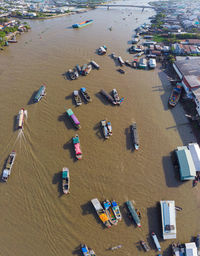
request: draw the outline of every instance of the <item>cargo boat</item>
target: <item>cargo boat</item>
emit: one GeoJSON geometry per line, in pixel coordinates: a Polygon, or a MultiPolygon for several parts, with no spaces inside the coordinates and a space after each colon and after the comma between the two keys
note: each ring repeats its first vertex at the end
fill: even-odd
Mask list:
{"type": "Polygon", "coordinates": [[[76,105],[79,106],[82,104],[81,98],[78,91],[76,89],[73,94],[76,105]]]}
{"type": "Polygon", "coordinates": [[[114,105],[116,105],[116,103],[112,96],[105,91],[103,90],[100,91],[100,92],[108,101],[114,105]]]}
{"type": "Polygon", "coordinates": [[[80,129],[81,128],[79,120],[77,118],[71,109],[66,109],[66,112],[68,116],[72,122],[74,126],[78,129],[80,129]]]}
{"type": "Polygon", "coordinates": [[[107,215],[111,224],[113,225],[117,225],[118,221],[115,215],[110,202],[109,200],[105,200],[103,203],[104,208],[107,215]]]}
{"type": "Polygon", "coordinates": [[[152,231],[151,235],[153,239],[155,244],[158,251],[161,251],[161,247],[157,237],[155,233],[153,232],[152,231]]]}
{"type": "Polygon", "coordinates": [[[137,130],[136,123],[134,122],[130,127],[132,139],[133,144],[136,150],[140,149],[139,148],[139,140],[137,130]]]}
{"type": "Polygon", "coordinates": [[[139,228],[140,226],[141,228],[140,218],[139,218],[134,206],[132,201],[127,201],[126,204],[129,211],[131,215],[131,216],[139,228]]]}
{"type": "Polygon", "coordinates": [[[182,87],[181,83],[177,83],[176,87],[174,87],[169,98],[169,105],[173,107],[177,105],[175,104],[177,104],[179,100],[181,95],[182,87]]]}
{"type": "Polygon", "coordinates": [[[88,94],[86,90],[86,88],[81,88],[80,91],[83,97],[86,102],[91,102],[92,100],[90,96],[88,94]]]}
{"type": "Polygon", "coordinates": [[[111,227],[111,225],[109,221],[108,217],[105,212],[105,211],[97,198],[95,198],[91,200],[91,202],[93,205],[99,217],[105,226],[109,228],[111,227]]]}
{"type": "Polygon", "coordinates": [[[46,87],[45,85],[42,85],[39,89],[34,98],[34,102],[39,102],[44,95],[45,95],[46,87]]]}
{"type": "Polygon", "coordinates": [[[67,167],[63,167],[62,172],[62,186],[63,192],[64,194],[68,194],[69,192],[70,180],[69,173],[69,169],[67,167]]]}
{"type": "Polygon", "coordinates": [[[21,129],[23,128],[24,121],[24,117],[27,112],[26,109],[25,111],[23,107],[19,112],[18,117],[18,128],[21,129]]]}
{"type": "Polygon", "coordinates": [[[72,140],[73,142],[75,153],[77,159],[80,160],[82,159],[82,152],[80,147],[80,143],[79,136],[77,135],[75,135],[72,140]]]}
{"type": "Polygon", "coordinates": [[[2,181],[7,182],[8,178],[9,177],[11,173],[12,167],[14,163],[16,155],[16,152],[13,150],[9,156],[6,163],[5,169],[3,171],[2,177],[2,181]]]}
{"type": "Polygon", "coordinates": [[[118,205],[116,201],[112,200],[114,201],[111,201],[111,206],[115,215],[115,216],[118,221],[121,221],[122,220],[122,216],[118,205]]]}
{"type": "Polygon", "coordinates": [[[92,18],[91,20],[87,20],[80,23],[77,23],[72,25],[73,28],[81,28],[88,25],[93,23],[93,22],[92,18]]]}
{"type": "Polygon", "coordinates": [[[81,245],[81,249],[83,256],[95,256],[96,255],[94,251],[90,248],[88,248],[86,244],[82,244],[84,245],[81,245]]]}

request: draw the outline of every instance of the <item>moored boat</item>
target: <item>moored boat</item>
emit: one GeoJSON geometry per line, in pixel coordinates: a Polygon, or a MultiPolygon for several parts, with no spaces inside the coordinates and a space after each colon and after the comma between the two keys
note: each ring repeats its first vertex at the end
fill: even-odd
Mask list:
{"type": "Polygon", "coordinates": [[[176,87],[174,87],[169,98],[169,105],[173,107],[177,105],[175,104],[177,104],[179,100],[181,95],[182,87],[181,83],[177,83],[176,87]]]}
{"type": "Polygon", "coordinates": [[[69,192],[70,183],[69,170],[67,167],[63,167],[62,172],[62,186],[63,192],[64,194],[68,194],[69,192]]]}
{"type": "Polygon", "coordinates": [[[76,157],[78,160],[82,159],[82,152],[80,147],[80,143],[79,136],[77,135],[75,135],[72,140],[73,142],[75,153],[76,157]]]}
{"type": "Polygon", "coordinates": [[[132,64],[133,68],[137,68],[138,66],[138,59],[134,59],[132,64]]]}
{"type": "Polygon", "coordinates": [[[80,106],[82,103],[81,98],[78,91],[76,89],[73,94],[74,95],[74,99],[77,106],[80,106]]]}
{"type": "Polygon", "coordinates": [[[141,240],[140,243],[143,248],[145,251],[149,251],[150,249],[149,245],[143,240],[141,240]]]}
{"type": "Polygon", "coordinates": [[[34,98],[34,102],[36,102],[40,101],[43,96],[45,95],[46,87],[45,85],[42,85],[39,89],[34,98]]]}
{"type": "Polygon", "coordinates": [[[109,200],[105,200],[103,203],[104,208],[107,215],[111,224],[113,225],[117,225],[118,221],[115,215],[110,202],[109,200]]]}
{"type": "Polygon", "coordinates": [[[73,80],[77,79],[77,77],[72,69],[69,69],[68,71],[68,75],[71,80],[73,80]]]}
{"type": "Polygon", "coordinates": [[[118,58],[118,60],[121,66],[123,66],[125,63],[121,57],[120,55],[118,58]]]}
{"type": "Polygon", "coordinates": [[[139,148],[139,139],[137,129],[135,121],[130,127],[132,139],[133,144],[136,150],[140,149],[139,148]]]}
{"type": "Polygon", "coordinates": [[[97,69],[101,68],[100,67],[99,64],[98,65],[95,61],[91,61],[92,66],[97,69]]]}
{"type": "Polygon", "coordinates": [[[118,72],[122,74],[125,74],[125,71],[122,69],[120,68],[116,70],[118,71],[118,72]]]}
{"type": "Polygon", "coordinates": [[[131,64],[129,60],[126,60],[125,62],[126,66],[133,67],[132,62],[131,64]]]}
{"type": "Polygon", "coordinates": [[[75,28],[81,28],[88,25],[93,23],[93,20],[91,19],[89,20],[87,20],[80,23],[73,24],[72,27],[75,28]]]}
{"type": "Polygon", "coordinates": [[[81,247],[81,249],[83,256],[95,256],[96,255],[94,251],[90,248],[88,248],[86,244],[82,244],[81,247]]]}
{"type": "Polygon", "coordinates": [[[92,65],[90,63],[89,65],[85,64],[84,64],[81,70],[81,74],[85,76],[89,74],[92,69],[92,65]]]}
{"type": "Polygon", "coordinates": [[[91,202],[93,205],[99,217],[105,226],[109,228],[111,227],[111,225],[109,221],[108,217],[105,212],[105,211],[97,198],[95,198],[91,200],[91,202]]]}
{"type": "Polygon", "coordinates": [[[77,118],[71,109],[66,109],[66,112],[68,116],[72,122],[74,126],[78,129],[80,129],[81,128],[79,120],[77,118]]]}
{"type": "Polygon", "coordinates": [[[81,88],[80,91],[83,97],[86,102],[91,102],[92,100],[90,96],[88,94],[86,90],[86,88],[81,88]]]}
{"type": "Polygon", "coordinates": [[[80,65],[78,64],[77,63],[76,68],[77,70],[80,75],[81,75],[82,70],[81,69],[80,65]]]}
{"type": "Polygon", "coordinates": [[[101,90],[100,93],[110,102],[114,105],[116,105],[116,103],[112,96],[105,91],[106,90],[101,90]]]}
{"type": "Polygon", "coordinates": [[[98,53],[99,55],[103,55],[106,54],[107,50],[107,47],[105,45],[98,48],[98,53]]]}
{"type": "Polygon", "coordinates": [[[121,104],[120,99],[118,93],[116,89],[113,89],[112,92],[113,97],[117,105],[120,105],[121,104]]]}
{"type": "Polygon", "coordinates": [[[115,216],[118,221],[121,221],[122,220],[122,216],[118,205],[116,201],[112,200],[114,201],[111,201],[111,206],[115,215],[115,216]]]}
{"type": "Polygon", "coordinates": [[[109,133],[108,128],[106,124],[106,120],[102,120],[101,122],[101,126],[103,130],[103,132],[105,139],[108,139],[109,137],[109,133]]]}
{"type": "Polygon", "coordinates": [[[155,244],[158,251],[161,251],[161,247],[157,237],[155,233],[153,232],[152,231],[151,235],[153,239],[155,244]]]}
{"type": "Polygon", "coordinates": [[[107,125],[108,133],[110,137],[112,134],[112,129],[111,122],[109,120],[106,125],[107,125]]]}
{"type": "Polygon", "coordinates": [[[16,152],[13,150],[8,157],[8,160],[7,158],[5,169],[3,171],[2,177],[2,181],[7,182],[8,178],[9,177],[11,173],[12,167],[14,163],[16,155],[16,152]]]}
{"type": "Polygon", "coordinates": [[[196,241],[195,241],[198,253],[199,256],[200,256],[200,234],[198,234],[196,238],[196,241]]]}
{"type": "Polygon", "coordinates": [[[139,228],[140,226],[141,228],[140,218],[139,218],[134,206],[132,201],[127,201],[126,204],[127,207],[131,215],[131,216],[139,228]]]}

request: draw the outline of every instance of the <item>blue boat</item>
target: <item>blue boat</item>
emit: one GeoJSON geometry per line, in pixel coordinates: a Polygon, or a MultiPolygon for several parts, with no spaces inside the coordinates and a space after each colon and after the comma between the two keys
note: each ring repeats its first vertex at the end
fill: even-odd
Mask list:
{"type": "Polygon", "coordinates": [[[129,211],[133,219],[139,228],[140,226],[141,228],[140,218],[139,218],[137,213],[135,209],[132,201],[127,201],[126,204],[129,211]]]}
{"type": "Polygon", "coordinates": [[[45,85],[42,85],[39,89],[34,98],[34,102],[36,102],[40,101],[43,96],[45,95],[46,87],[45,85]]]}
{"type": "Polygon", "coordinates": [[[152,231],[151,235],[153,239],[155,244],[158,251],[161,251],[161,247],[157,237],[155,233],[153,232],[152,231]]]}
{"type": "Polygon", "coordinates": [[[83,256],[95,256],[95,252],[91,249],[86,246],[88,245],[83,244],[85,245],[81,245],[81,249],[83,256]]]}
{"type": "Polygon", "coordinates": [[[93,22],[92,18],[91,20],[87,20],[80,23],[77,23],[72,25],[73,28],[81,28],[88,25],[93,23],[93,22]]]}

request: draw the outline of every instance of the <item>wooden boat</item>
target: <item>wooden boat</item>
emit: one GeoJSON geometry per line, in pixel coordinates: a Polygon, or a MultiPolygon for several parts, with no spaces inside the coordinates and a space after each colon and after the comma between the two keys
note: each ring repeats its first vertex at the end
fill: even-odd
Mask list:
{"type": "Polygon", "coordinates": [[[118,93],[116,89],[113,89],[112,91],[112,95],[116,103],[116,105],[120,105],[121,103],[118,93]]]}
{"type": "Polygon", "coordinates": [[[7,182],[8,178],[9,177],[11,173],[12,167],[14,163],[16,155],[16,152],[13,150],[8,157],[5,168],[3,171],[2,177],[2,181],[7,182]]]}
{"type": "Polygon", "coordinates": [[[136,150],[140,149],[139,148],[139,140],[137,130],[136,123],[134,122],[130,127],[130,128],[132,139],[133,144],[136,150]]]}
{"type": "Polygon", "coordinates": [[[114,105],[116,105],[116,103],[112,96],[105,91],[106,90],[101,90],[100,92],[108,101],[114,105]]]}
{"type": "Polygon", "coordinates": [[[132,63],[128,62],[130,61],[128,60],[125,61],[126,66],[133,67],[132,63]]]}
{"type": "Polygon", "coordinates": [[[18,117],[18,129],[22,129],[23,128],[24,120],[25,116],[27,116],[27,111],[26,109],[25,111],[23,107],[19,112],[18,117]]]}
{"type": "Polygon", "coordinates": [[[77,69],[74,68],[73,70],[75,77],[76,80],[79,76],[79,71],[78,73],[77,69]]]}
{"type": "Polygon", "coordinates": [[[178,206],[175,206],[175,210],[180,211],[182,211],[182,208],[178,206]]]}
{"type": "Polygon", "coordinates": [[[108,217],[105,212],[105,211],[97,198],[95,198],[91,200],[92,203],[99,217],[105,226],[109,228],[111,227],[111,225],[109,221],[108,217]]]}
{"type": "Polygon", "coordinates": [[[76,157],[78,160],[82,159],[82,152],[80,147],[80,143],[79,136],[77,135],[75,135],[72,140],[73,142],[75,153],[76,157]]]}
{"type": "Polygon", "coordinates": [[[120,65],[123,66],[125,63],[121,57],[120,55],[118,58],[118,60],[120,65]]]}
{"type": "Polygon", "coordinates": [[[80,65],[77,64],[76,67],[77,70],[80,75],[81,75],[82,70],[81,69],[80,65]]]}
{"type": "Polygon", "coordinates": [[[112,250],[116,250],[123,247],[122,246],[122,245],[118,245],[110,248],[108,249],[114,251],[112,250]]]}
{"type": "Polygon", "coordinates": [[[133,66],[133,68],[137,68],[138,66],[138,59],[134,59],[132,64],[133,66]]]}
{"type": "Polygon", "coordinates": [[[68,71],[68,75],[71,80],[73,80],[77,79],[77,77],[72,69],[69,69],[68,71]]]}
{"type": "Polygon", "coordinates": [[[198,234],[196,238],[196,241],[195,241],[198,253],[199,256],[200,254],[200,234],[198,234]]]}
{"type": "Polygon", "coordinates": [[[67,167],[63,167],[62,172],[62,186],[63,192],[64,194],[68,194],[69,192],[70,183],[69,170],[67,167]]]}
{"type": "Polygon", "coordinates": [[[81,128],[79,120],[77,118],[71,109],[66,109],[66,112],[68,116],[72,122],[74,126],[78,129],[80,129],[81,128]]]}
{"type": "Polygon", "coordinates": [[[86,90],[86,88],[81,88],[80,91],[83,97],[86,102],[91,102],[92,100],[90,96],[88,94],[86,90]]]}
{"type": "Polygon", "coordinates": [[[92,65],[90,63],[89,65],[85,64],[84,64],[81,70],[81,74],[85,76],[89,74],[92,69],[92,65]]]}
{"type": "Polygon", "coordinates": [[[81,28],[93,23],[93,20],[91,19],[89,20],[87,20],[80,23],[73,24],[72,27],[75,28],[81,28]]]}
{"type": "Polygon", "coordinates": [[[92,66],[97,69],[101,68],[100,67],[95,61],[91,61],[92,66]]]}
{"type": "Polygon", "coordinates": [[[103,130],[103,132],[105,139],[108,139],[109,137],[109,132],[106,124],[106,120],[103,120],[99,123],[101,123],[101,126],[103,130]]]}
{"type": "Polygon", "coordinates": [[[125,71],[124,70],[119,68],[120,69],[117,69],[118,72],[122,74],[125,74],[125,71]]]}
{"type": "Polygon", "coordinates": [[[176,87],[174,87],[171,94],[169,98],[169,105],[173,107],[177,105],[175,104],[177,104],[179,100],[181,95],[182,87],[181,83],[177,83],[176,87]]]}
{"type": "Polygon", "coordinates": [[[36,102],[40,101],[43,96],[45,95],[46,87],[45,85],[42,85],[36,94],[34,98],[34,102],[36,102]]]}
{"type": "Polygon", "coordinates": [[[96,255],[94,251],[90,248],[86,247],[88,246],[84,244],[82,246],[81,244],[81,249],[83,256],[95,256],[96,255]]]}
{"type": "Polygon", "coordinates": [[[132,201],[127,201],[126,204],[127,207],[131,215],[131,216],[139,228],[140,226],[141,228],[140,218],[139,218],[134,206],[132,201]]]}
{"type": "Polygon", "coordinates": [[[105,55],[107,51],[107,47],[105,45],[98,48],[98,54],[101,55],[105,55]]]}
{"type": "Polygon", "coordinates": [[[74,99],[77,106],[80,106],[82,103],[81,98],[78,91],[76,89],[73,94],[74,95],[74,99]]]}
{"type": "Polygon", "coordinates": [[[113,225],[117,225],[118,221],[115,215],[110,202],[109,200],[105,200],[103,203],[104,208],[107,215],[111,224],[113,225]]]}
{"type": "Polygon", "coordinates": [[[143,240],[141,240],[140,243],[143,248],[145,251],[149,251],[150,249],[149,245],[143,240]]]}
{"type": "Polygon", "coordinates": [[[109,120],[106,125],[107,125],[108,133],[110,137],[112,134],[112,129],[111,122],[109,120]]]}
{"type": "Polygon", "coordinates": [[[155,233],[153,232],[152,231],[151,235],[153,239],[155,244],[158,251],[161,251],[161,247],[157,237],[155,233]]]}
{"type": "Polygon", "coordinates": [[[115,215],[115,216],[118,221],[121,221],[122,220],[122,216],[118,205],[116,201],[112,200],[114,201],[111,201],[111,206],[115,215]]]}

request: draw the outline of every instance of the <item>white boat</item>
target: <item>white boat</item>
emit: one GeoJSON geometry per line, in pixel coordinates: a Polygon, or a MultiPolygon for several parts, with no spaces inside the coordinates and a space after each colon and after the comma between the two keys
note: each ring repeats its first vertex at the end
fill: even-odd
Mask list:
{"type": "Polygon", "coordinates": [[[149,68],[153,69],[156,68],[156,59],[152,58],[150,58],[148,62],[149,68]]]}
{"type": "Polygon", "coordinates": [[[107,127],[109,136],[113,135],[112,134],[112,129],[111,122],[109,120],[107,123],[107,127]]]}
{"type": "Polygon", "coordinates": [[[67,167],[63,167],[62,172],[62,184],[63,192],[64,194],[68,194],[69,192],[70,183],[69,170],[67,167]]]}
{"type": "Polygon", "coordinates": [[[151,235],[153,239],[155,244],[158,251],[161,251],[161,247],[157,237],[155,233],[153,232],[152,231],[151,235]]]}
{"type": "Polygon", "coordinates": [[[110,134],[109,133],[108,128],[106,122],[106,120],[102,120],[101,123],[101,127],[102,125],[103,132],[105,139],[108,139],[110,134]]]}
{"type": "Polygon", "coordinates": [[[118,58],[118,60],[121,66],[123,66],[125,63],[121,57],[120,55],[118,58]]]}
{"type": "Polygon", "coordinates": [[[100,68],[99,63],[98,65],[95,61],[91,61],[91,65],[92,64],[94,68],[99,69],[100,68]]]}
{"type": "Polygon", "coordinates": [[[25,112],[24,114],[25,111],[23,107],[19,112],[18,117],[18,128],[21,129],[23,128],[24,118],[24,116],[25,112]]]}
{"type": "Polygon", "coordinates": [[[2,181],[7,182],[8,178],[9,177],[11,173],[12,167],[14,163],[16,155],[16,152],[14,151],[12,151],[7,160],[5,168],[3,171],[2,177],[2,181]]]}
{"type": "Polygon", "coordinates": [[[113,89],[112,92],[113,97],[116,103],[116,105],[120,105],[121,104],[120,99],[118,93],[116,89],[113,89]]]}

